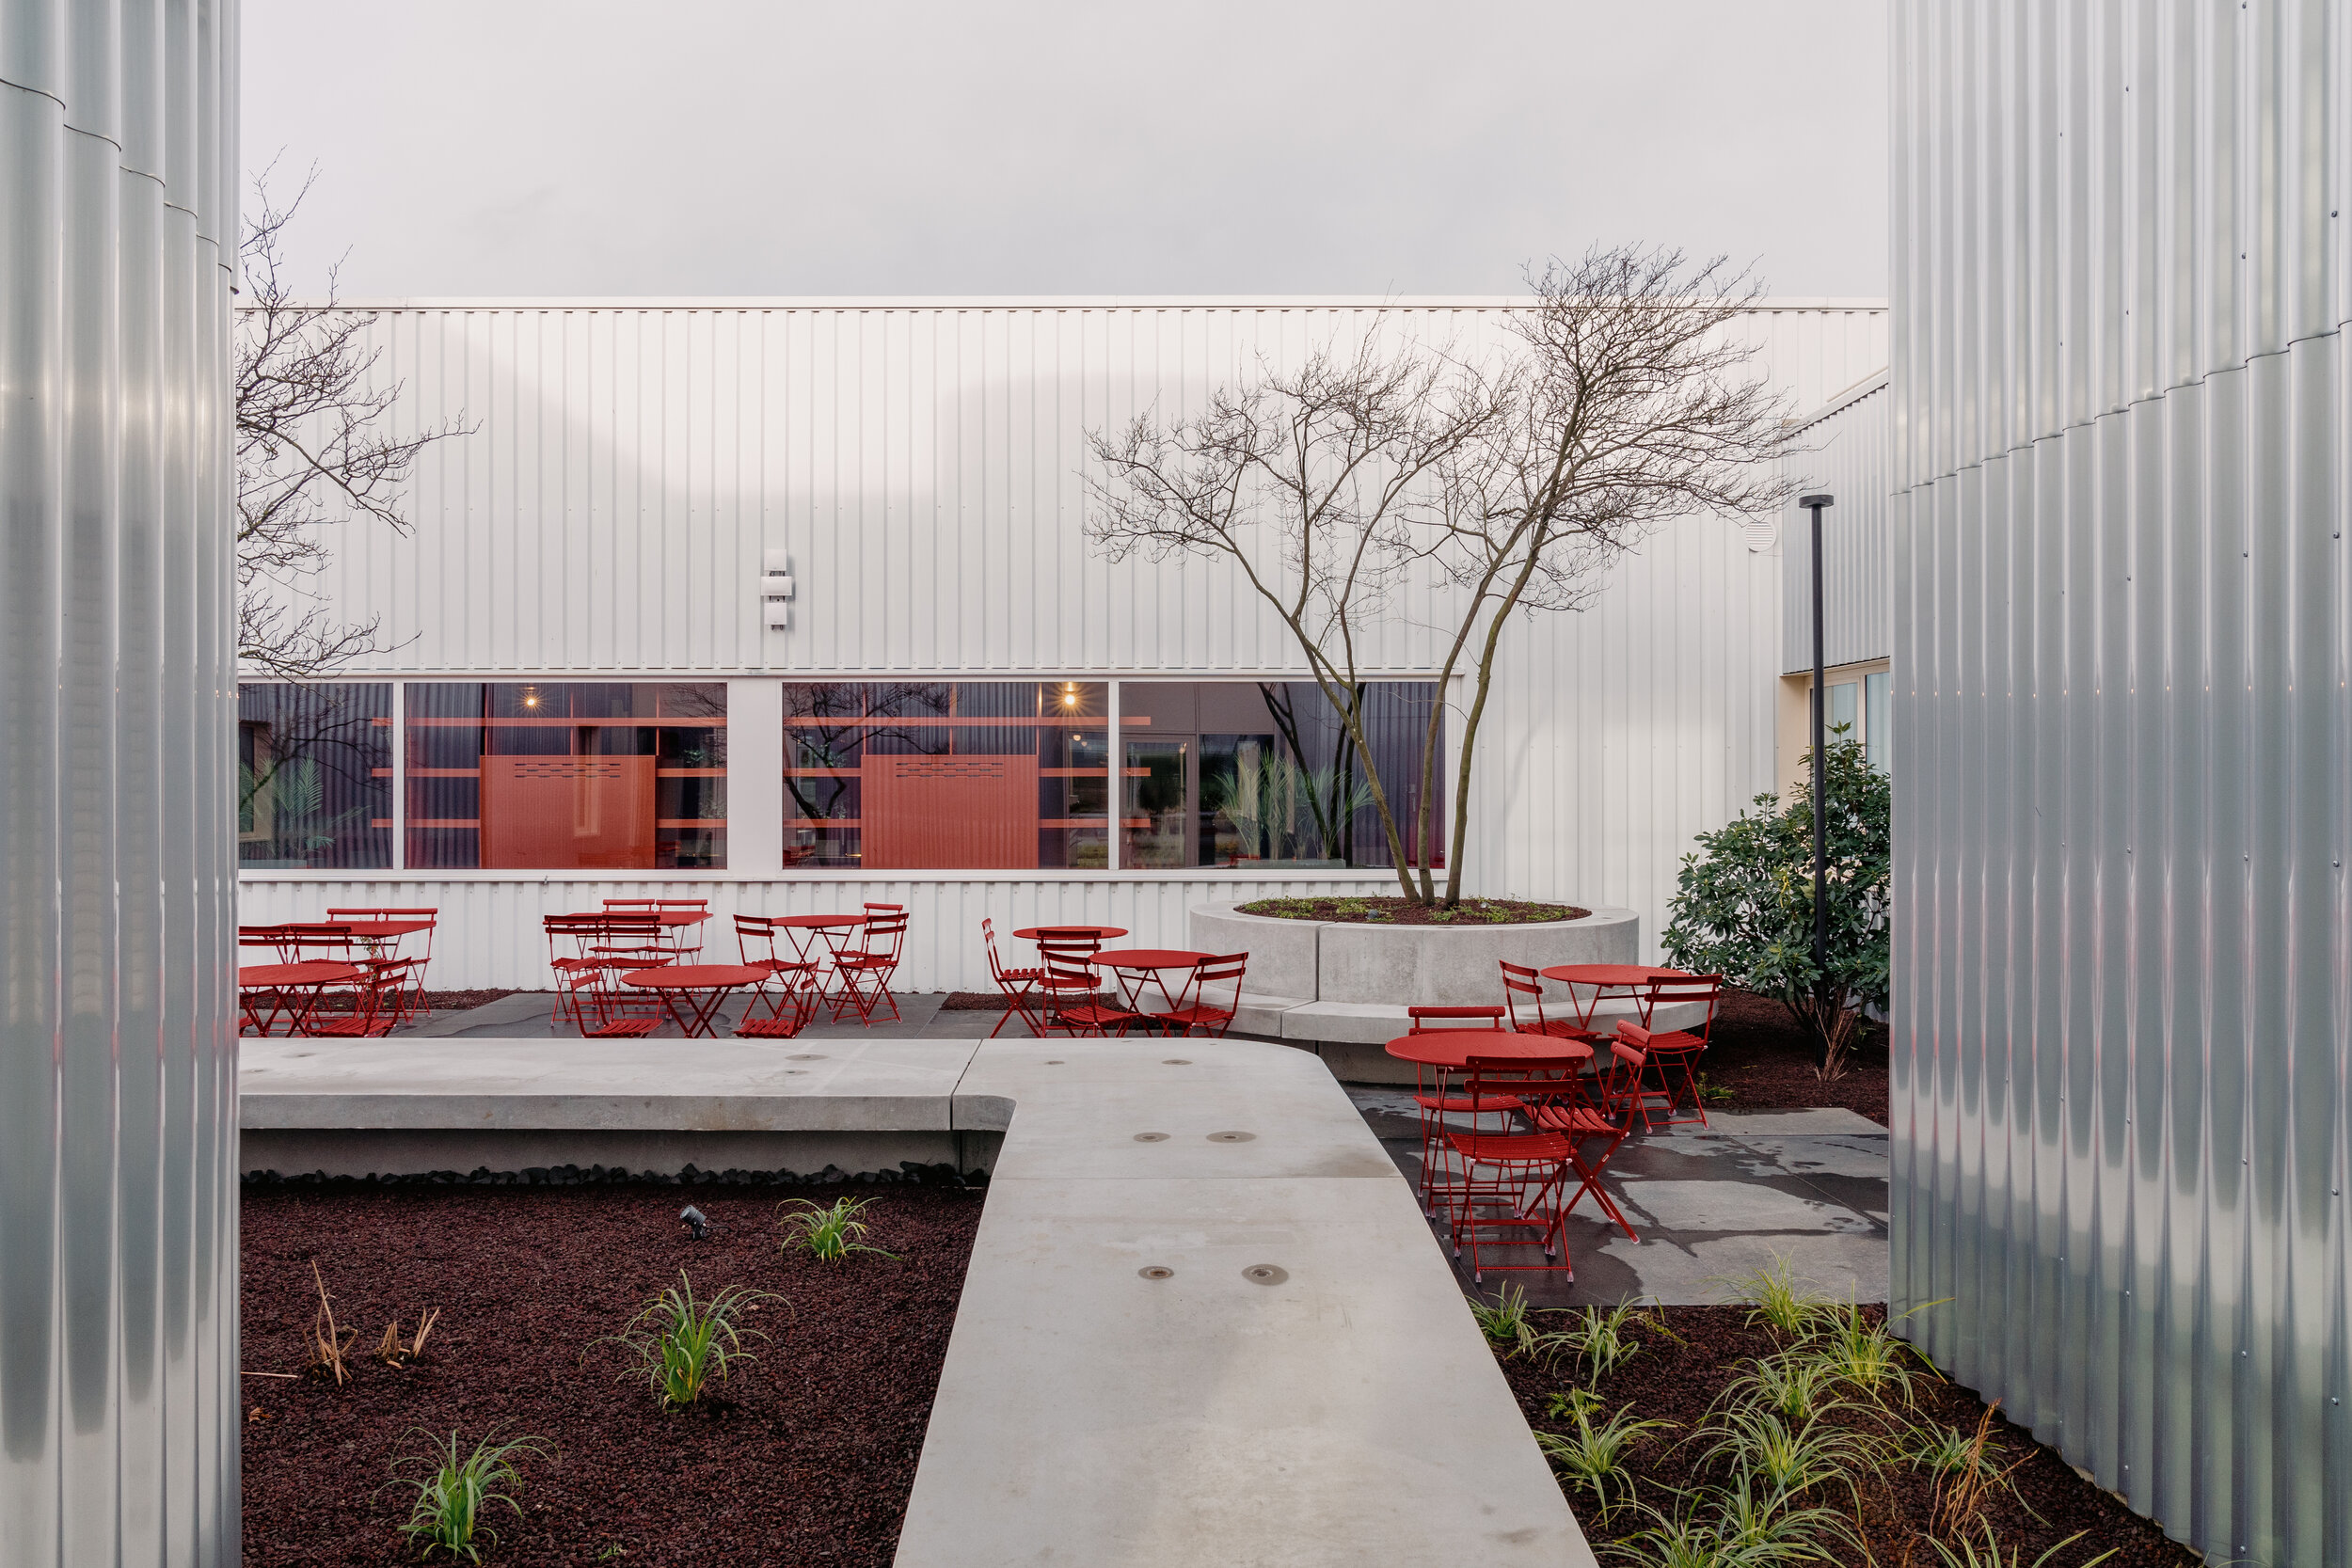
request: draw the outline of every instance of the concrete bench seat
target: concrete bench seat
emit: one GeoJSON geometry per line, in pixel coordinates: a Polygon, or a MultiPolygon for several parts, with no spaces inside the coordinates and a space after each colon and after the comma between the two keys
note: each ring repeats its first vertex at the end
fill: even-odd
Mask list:
{"type": "Polygon", "coordinates": [[[241,1074],[242,1170],[515,1168],[628,1148],[631,1169],[757,1167],[714,1150],[993,1147],[994,1166],[896,1559],[899,1568],[1009,1568],[1015,1564],[1359,1564],[1589,1568],[1595,1560],[1403,1178],[1330,1073],[1304,1051],[1240,1040],[452,1040],[409,1038],[365,1041],[246,1040],[241,1074]]]}

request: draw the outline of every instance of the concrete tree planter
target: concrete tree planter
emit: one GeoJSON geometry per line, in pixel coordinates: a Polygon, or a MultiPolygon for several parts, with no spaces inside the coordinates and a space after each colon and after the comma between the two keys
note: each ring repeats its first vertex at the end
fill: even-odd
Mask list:
{"type": "MultiPolygon", "coordinates": [[[[1499,959],[1538,968],[1564,963],[1638,963],[1638,915],[1628,908],[1599,909],[1578,920],[1515,925],[1394,926],[1282,919],[1241,913],[1236,903],[1205,903],[1189,910],[1189,944],[1211,953],[1248,952],[1250,959],[1237,1031],[1283,1039],[1319,1052],[1341,1078],[1371,1082],[1409,1082],[1412,1073],[1381,1052],[1382,1043],[1406,1032],[1409,1006],[1492,1005],[1502,1001],[1499,959]]],[[[1599,1014],[1609,1026],[1629,1008],[1619,1003],[1599,1014]]]]}

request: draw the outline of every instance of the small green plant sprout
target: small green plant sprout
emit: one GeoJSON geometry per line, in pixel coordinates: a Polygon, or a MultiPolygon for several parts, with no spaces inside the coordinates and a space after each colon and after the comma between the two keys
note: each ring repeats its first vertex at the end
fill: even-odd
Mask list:
{"type": "Polygon", "coordinates": [[[1985,1409],[1973,1433],[1934,1421],[1912,1426],[1896,1440],[1896,1453],[1915,1469],[1928,1472],[1933,1479],[1934,1494],[1930,1525],[1931,1535],[1950,1535],[1971,1521],[1981,1522],[1981,1506],[1994,1488],[2000,1487],[2017,1496],[2009,1477],[2026,1456],[2004,1465],[1991,1427],[1998,1402],[1985,1409]]]}
{"type": "Polygon", "coordinates": [[[1781,1568],[1785,1565],[1832,1563],[1845,1560],[1822,1544],[1822,1535],[1849,1544],[1852,1534],[1836,1514],[1824,1508],[1790,1509],[1785,1497],[1775,1494],[1757,1495],[1744,1486],[1728,1491],[1685,1494],[1678,1512],[1671,1515],[1644,1505],[1655,1524],[1621,1542],[1616,1550],[1644,1568],[1781,1568]]]}
{"type": "Polygon", "coordinates": [[[1893,1335],[1889,1323],[1870,1321],[1857,1305],[1822,1307],[1814,1316],[1814,1337],[1803,1354],[1817,1364],[1835,1384],[1853,1389],[1883,1406],[1893,1396],[1907,1407],[1914,1399],[1913,1361],[1918,1354],[1893,1335]]]}
{"type": "MultiPolygon", "coordinates": [[[[1974,1538],[1963,1536],[1954,1544],[1932,1538],[1931,1542],[1942,1568],[2045,1568],[2062,1550],[2082,1539],[2083,1531],[2068,1537],[2046,1549],[2027,1565],[2022,1556],[2022,1549],[2004,1551],[1990,1523],[1982,1523],[1980,1534],[1974,1538]]],[[[2114,1547],[2080,1564],[2078,1568],[2092,1568],[2117,1554],[2114,1547]]]]}
{"type": "Polygon", "coordinates": [[[409,1518],[398,1528],[410,1545],[429,1560],[439,1549],[478,1564],[483,1548],[498,1540],[485,1516],[496,1504],[521,1515],[520,1506],[510,1494],[524,1483],[516,1462],[525,1457],[548,1461],[556,1456],[546,1440],[528,1436],[500,1441],[492,1431],[468,1453],[454,1430],[445,1442],[417,1428],[410,1434],[426,1438],[430,1451],[392,1462],[393,1484],[415,1490],[409,1518]]]}
{"type": "Polygon", "coordinates": [[[1727,1409],[1764,1409],[1792,1423],[1804,1422],[1844,1402],[1834,1398],[1838,1384],[1831,1370],[1815,1357],[1797,1351],[1758,1359],[1753,1370],[1728,1384],[1720,1399],[1727,1409]]]}
{"type": "Polygon", "coordinates": [[[742,1346],[746,1338],[767,1338],[758,1329],[739,1329],[737,1320],[747,1310],[782,1297],[732,1286],[707,1301],[698,1301],[683,1270],[678,1282],[646,1304],[611,1341],[628,1348],[639,1360],[634,1374],[644,1376],[665,1410],[682,1410],[695,1404],[713,1385],[725,1379],[736,1362],[756,1358],[742,1346]]]}
{"type": "Polygon", "coordinates": [[[1506,1283],[1499,1290],[1496,1302],[1491,1306],[1473,1299],[1469,1303],[1472,1316],[1489,1342],[1503,1358],[1540,1353],[1546,1337],[1535,1332],[1534,1310],[1529,1307],[1524,1290],[1506,1283]]]}
{"type": "Polygon", "coordinates": [[[1642,1343],[1625,1333],[1630,1323],[1664,1332],[1664,1325],[1661,1318],[1633,1305],[1623,1305],[1606,1311],[1597,1307],[1586,1307],[1570,1327],[1539,1337],[1538,1347],[1551,1354],[1567,1354],[1585,1368],[1587,1386],[1597,1387],[1602,1379],[1641,1353],[1642,1343]]]}
{"type": "Polygon", "coordinates": [[[1574,1430],[1566,1434],[1537,1433],[1537,1444],[1571,1483],[1592,1493],[1598,1501],[1600,1518],[1605,1522],[1615,1508],[1635,1499],[1635,1480],[1627,1461],[1631,1448],[1651,1433],[1671,1430],[1672,1423],[1660,1420],[1635,1420],[1629,1405],[1597,1424],[1593,1418],[1597,1402],[1589,1397],[1574,1402],[1569,1412],[1574,1430]]]}
{"type": "Polygon", "coordinates": [[[1547,1418],[1556,1419],[1590,1416],[1604,1407],[1606,1402],[1600,1395],[1587,1388],[1573,1386],[1564,1391],[1551,1393],[1546,1397],[1544,1412],[1547,1418]]]}
{"type": "Polygon", "coordinates": [[[1701,1431],[1708,1442],[1701,1456],[1702,1465],[1725,1472],[1737,1485],[1760,1487],[1759,1496],[1797,1497],[1834,1482],[1844,1481],[1851,1492],[1857,1477],[1876,1471],[1880,1462],[1879,1445],[1866,1436],[1814,1418],[1792,1421],[1774,1410],[1745,1406],[1725,1411],[1701,1431]]]}
{"type": "Polygon", "coordinates": [[[1752,1305],[1748,1324],[1764,1323],[1785,1338],[1804,1338],[1816,1332],[1830,1303],[1796,1278],[1789,1257],[1776,1253],[1771,1264],[1720,1281],[1739,1299],[1752,1305]]]}
{"type": "Polygon", "coordinates": [[[1725,1104],[1736,1099],[1736,1090],[1727,1085],[1710,1083],[1706,1073],[1702,1072],[1696,1076],[1696,1087],[1699,1100],[1706,1104],[1725,1104]]]}
{"type": "Polygon", "coordinates": [[[788,1201],[779,1222],[786,1234],[784,1251],[805,1250],[820,1261],[840,1261],[862,1252],[890,1259],[896,1256],[859,1241],[870,1227],[857,1216],[875,1200],[857,1200],[844,1197],[826,1207],[804,1198],[788,1201]]]}

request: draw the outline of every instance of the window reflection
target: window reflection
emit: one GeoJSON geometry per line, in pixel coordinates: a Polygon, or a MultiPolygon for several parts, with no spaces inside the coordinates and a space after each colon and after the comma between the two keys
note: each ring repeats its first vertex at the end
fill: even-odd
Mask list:
{"type": "Polygon", "coordinates": [[[239,863],[248,869],[381,868],[390,865],[390,684],[309,685],[254,683],[239,685],[239,863]]]}

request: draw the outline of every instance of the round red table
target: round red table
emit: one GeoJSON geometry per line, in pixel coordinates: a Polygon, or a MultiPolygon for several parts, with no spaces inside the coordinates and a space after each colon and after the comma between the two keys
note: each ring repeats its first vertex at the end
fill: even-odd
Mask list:
{"type": "Polygon", "coordinates": [[[1116,927],[1083,924],[1064,924],[1015,929],[1011,934],[1016,939],[1032,942],[1048,933],[1067,933],[1088,935],[1099,941],[1106,941],[1128,935],[1129,929],[1116,927]]]}
{"type": "Polygon", "coordinates": [[[323,959],[293,963],[246,966],[239,969],[240,1003],[246,1018],[260,1036],[270,1036],[280,1016],[286,1017],[288,1035],[299,1033],[326,986],[358,980],[366,973],[360,966],[323,959]],[[270,1003],[266,1016],[256,1009],[264,996],[270,1003]],[[294,993],[303,993],[299,1003],[292,1000],[294,993]]]}
{"type": "Polygon", "coordinates": [[[1590,997],[1582,999],[1577,1017],[1578,1027],[1589,1027],[1593,1014],[1603,996],[1613,990],[1631,996],[1640,994],[1653,979],[1683,977],[1690,973],[1676,969],[1619,964],[1564,964],[1539,969],[1540,976],[1570,986],[1570,1006],[1579,1004],[1576,987],[1592,987],[1590,997]]]}
{"type": "Polygon", "coordinates": [[[732,990],[762,982],[769,973],[764,969],[747,965],[672,965],[631,971],[621,975],[623,983],[659,993],[671,1015],[688,1037],[715,1036],[711,1023],[720,1006],[732,990]]]}
{"type": "Polygon", "coordinates": [[[1129,1011],[1151,1017],[1142,1005],[1140,991],[1147,978],[1157,990],[1171,1013],[1181,1006],[1175,994],[1168,990],[1164,974],[1170,970],[1193,971],[1213,955],[1186,950],[1137,948],[1099,951],[1087,960],[1091,965],[1112,970],[1119,979],[1129,1011]]]}
{"type": "Polygon", "coordinates": [[[1447,1071],[1463,1071],[1470,1055],[1487,1058],[1542,1058],[1587,1060],[1592,1053],[1589,1044],[1552,1037],[1504,1031],[1453,1029],[1438,1029],[1389,1040],[1385,1049],[1393,1057],[1447,1071]]]}

